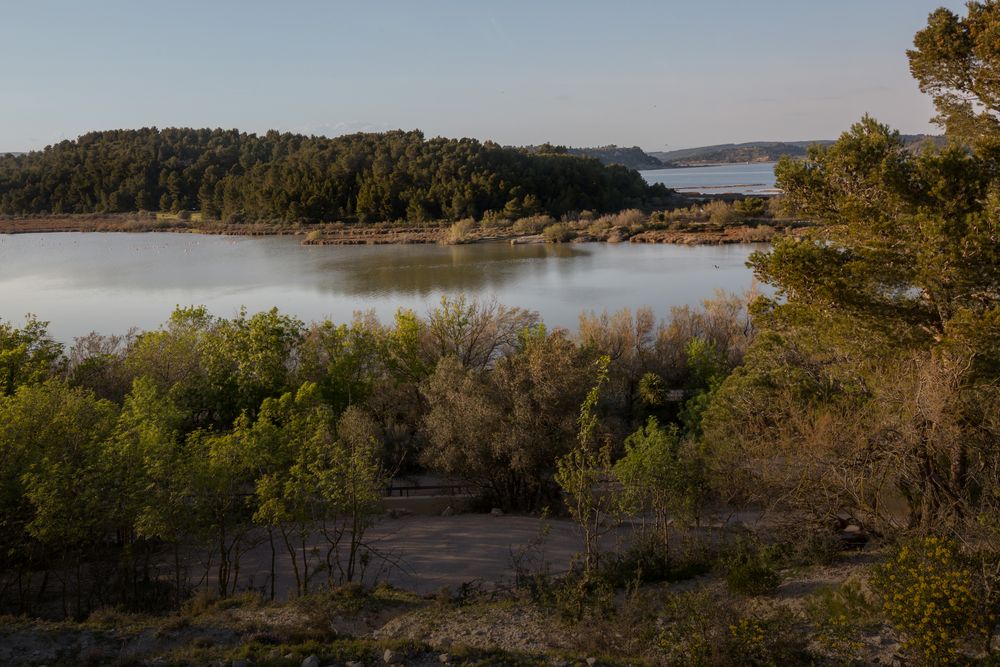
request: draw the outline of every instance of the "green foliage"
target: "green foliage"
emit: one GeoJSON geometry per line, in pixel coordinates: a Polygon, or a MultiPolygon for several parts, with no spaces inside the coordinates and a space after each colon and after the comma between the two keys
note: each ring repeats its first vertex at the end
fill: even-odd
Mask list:
{"type": "Polygon", "coordinates": [[[24,327],[19,329],[9,323],[0,321],[0,396],[12,394],[22,385],[41,382],[56,374],[62,364],[62,346],[51,338],[47,330],[48,323],[39,321],[32,315],[27,315],[24,327]]]}
{"type": "Polygon", "coordinates": [[[966,17],[960,17],[943,7],[929,15],[927,27],[917,33],[914,40],[914,49],[907,52],[911,72],[919,83],[922,91],[931,95],[939,114],[936,120],[947,128],[948,134],[972,141],[1000,137],[1000,83],[995,76],[1000,64],[1000,51],[997,47],[996,26],[1000,24],[1000,5],[994,0],[968,2],[966,17]]]}
{"type": "Polygon", "coordinates": [[[845,664],[850,664],[860,654],[865,634],[877,628],[882,623],[877,606],[858,580],[850,579],[838,586],[820,588],[806,600],[806,614],[815,627],[815,635],[818,642],[830,656],[845,664]]]}
{"type": "MultiPolygon", "coordinates": [[[[738,357],[729,309],[677,314],[677,322],[659,327],[649,310],[594,319],[586,341],[577,342],[562,330],[548,331],[533,312],[459,298],[446,299],[424,318],[403,310],[389,326],[362,314],[348,324],[318,323],[308,326],[275,311],[217,319],[202,307],[178,308],[160,329],[118,337],[90,336],[76,342],[66,359],[39,323],[4,329],[16,390],[0,399],[0,589],[14,592],[0,601],[4,611],[86,613],[91,607],[112,605],[150,611],[179,606],[195,586],[212,587],[215,598],[226,600],[248,584],[245,555],[272,552],[271,568],[291,570],[303,595],[327,583],[370,581],[385,557],[365,535],[380,511],[390,465],[449,475],[481,492],[484,500],[506,509],[533,511],[562,501],[557,474],[572,492],[565,495],[586,525],[589,582],[566,588],[567,606],[599,608],[606,591],[642,579],[681,577],[691,564],[667,551],[663,538],[619,557],[598,558],[598,541],[623,515],[622,495],[612,456],[617,437],[637,414],[640,384],[659,402],[667,390],[711,364],[696,362],[687,370],[687,341],[698,334],[738,357]],[[594,360],[603,350],[608,350],[594,387],[594,360]]],[[[657,506],[661,516],[689,516],[701,500],[699,460],[693,443],[681,442],[666,414],[637,431],[618,470],[628,481],[628,510],[640,512],[657,506]]],[[[276,595],[270,573],[252,583],[265,595],[276,595]]]]}
{"type": "Polygon", "coordinates": [[[683,446],[676,427],[661,427],[656,417],[649,417],[647,423],[624,440],[625,455],[614,464],[613,471],[622,488],[622,503],[629,513],[652,511],[658,532],[666,544],[667,528],[672,518],[696,519],[705,501],[706,483],[701,461],[683,446]]]}
{"type": "Polygon", "coordinates": [[[690,398],[686,401],[679,417],[689,434],[700,436],[702,431],[702,419],[710,404],[715,391],[718,389],[728,372],[726,361],[722,352],[713,342],[695,336],[686,343],[685,350],[689,374],[688,387],[690,398]]]}
{"type": "Polygon", "coordinates": [[[190,217],[190,210],[238,224],[247,220],[314,221],[356,220],[361,222],[479,218],[488,210],[504,211],[510,219],[542,213],[558,216],[577,210],[615,211],[630,207],[668,202],[671,192],[660,185],[648,185],[638,173],[619,166],[603,166],[596,160],[555,152],[532,152],[469,139],[426,139],[420,131],[352,135],[330,138],[271,132],[261,136],[220,129],[145,128],[89,133],[24,155],[0,155],[0,214],[77,213],[159,210],[190,217]]]}
{"type": "Polygon", "coordinates": [[[926,530],[939,525],[960,532],[973,529],[968,518],[996,510],[996,493],[979,490],[996,487],[996,476],[987,472],[998,455],[997,439],[974,424],[993,424],[996,418],[979,407],[994,402],[1000,359],[995,330],[1000,317],[1000,208],[994,162],[959,145],[913,154],[897,134],[867,116],[829,147],[814,147],[805,161],[780,163],[776,170],[788,204],[801,214],[826,224],[820,233],[777,240],[769,252],[755,253],[750,262],[758,278],[778,288],[776,296],[755,304],[755,325],[761,330],[742,367],[717,389],[701,420],[709,450],[717,453],[722,477],[739,481],[749,498],[779,497],[817,516],[832,516],[845,509],[888,531],[900,528],[885,508],[901,499],[910,506],[909,524],[926,530]]]}
{"type": "Polygon", "coordinates": [[[730,590],[741,595],[752,596],[760,595],[773,591],[780,583],[781,579],[773,564],[773,554],[770,549],[754,541],[740,540],[735,545],[730,553],[722,560],[727,570],[726,582],[730,590]]]}
{"type": "Polygon", "coordinates": [[[667,401],[667,389],[662,377],[653,372],[647,372],[641,377],[639,385],[639,394],[645,405],[651,408],[656,408],[661,406],[667,401]]]}
{"type": "Polygon", "coordinates": [[[691,665],[706,667],[735,665],[760,667],[787,664],[811,664],[805,639],[788,612],[779,611],[751,616],[743,616],[730,606],[701,590],[668,595],[657,620],[660,631],[656,641],[660,664],[683,666],[691,665]]]}
{"type": "Polygon", "coordinates": [[[768,200],[760,197],[747,198],[733,202],[732,207],[733,213],[740,218],[756,218],[763,217],[768,214],[768,200]]]}
{"type": "Polygon", "coordinates": [[[610,359],[604,355],[597,361],[597,379],[581,405],[578,420],[577,446],[556,461],[555,480],[564,493],[564,501],[571,516],[580,526],[584,544],[584,573],[589,576],[599,564],[599,542],[601,535],[607,532],[616,521],[620,512],[619,502],[613,491],[606,489],[609,474],[612,468],[611,449],[609,443],[600,444],[596,443],[596,431],[599,421],[596,410],[602,386],[607,382],[610,359]]]}
{"type": "Polygon", "coordinates": [[[958,663],[963,643],[968,640],[988,644],[991,627],[997,620],[986,607],[983,592],[968,563],[964,562],[954,542],[934,536],[908,541],[897,548],[885,562],[874,570],[871,584],[881,598],[883,611],[889,622],[903,636],[905,649],[924,665],[945,665],[958,663]]]}
{"type": "Polygon", "coordinates": [[[547,242],[554,243],[564,243],[570,241],[576,236],[576,232],[564,223],[558,223],[548,226],[543,229],[542,233],[547,242]]]}
{"type": "MultiPolygon", "coordinates": [[[[422,422],[428,439],[422,458],[429,467],[457,476],[478,487],[489,500],[506,509],[533,510],[552,504],[558,498],[553,476],[557,459],[572,448],[576,431],[575,416],[589,377],[590,353],[580,349],[560,331],[549,333],[536,327],[522,329],[510,353],[497,360],[491,372],[484,373],[475,362],[470,369],[457,356],[447,355],[439,361],[434,372],[420,388],[428,407],[422,422]]],[[[493,349],[493,345],[481,346],[486,340],[477,334],[475,349],[483,349],[482,353],[465,356],[470,361],[487,358],[485,352],[493,349]]]]}

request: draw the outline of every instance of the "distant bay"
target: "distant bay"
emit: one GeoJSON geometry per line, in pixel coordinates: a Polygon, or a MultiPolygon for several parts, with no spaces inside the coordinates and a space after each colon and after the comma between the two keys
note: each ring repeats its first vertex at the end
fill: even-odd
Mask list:
{"type": "Polygon", "coordinates": [[[776,163],[738,163],[699,167],[648,170],[640,172],[649,184],[660,183],[684,193],[713,194],[733,193],[767,195],[776,193],[774,167],[776,163]]]}

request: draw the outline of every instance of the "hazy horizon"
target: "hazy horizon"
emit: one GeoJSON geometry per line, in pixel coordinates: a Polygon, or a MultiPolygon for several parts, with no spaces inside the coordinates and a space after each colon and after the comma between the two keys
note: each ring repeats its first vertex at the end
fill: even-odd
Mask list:
{"type": "Polygon", "coordinates": [[[151,6],[119,0],[84,6],[64,1],[5,3],[5,22],[0,28],[0,55],[8,65],[0,74],[0,87],[8,103],[0,107],[0,151],[29,151],[94,130],[157,126],[224,127],[259,133],[270,129],[331,136],[353,132],[421,128],[428,136],[473,137],[513,146],[548,142],[570,146],[636,145],[650,152],[733,142],[832,140],[866,112],[906,134],[940,132],[930,121],[934,109],[909,75],[905,52],[930,11],[941,5],[960,11],[963,2],[934,0],[855,0],[819,5],[773,0],[757,3],[634,2],[619,8],[588,2],[509,3],[499,7],[457,2],[363,4],[302,2],[290,8],[261,2],[172,3],[169,14],[151,12],[151,6]]]}

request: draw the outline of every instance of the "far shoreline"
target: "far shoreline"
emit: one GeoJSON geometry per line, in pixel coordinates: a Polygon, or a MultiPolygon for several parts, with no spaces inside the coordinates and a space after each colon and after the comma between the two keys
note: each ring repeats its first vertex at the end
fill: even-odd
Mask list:
{"type": "Polygon", "coordinates": [[[136,214],[59,214],[38,216],[0,216],[0,235],[62,233],[180,233],[226,236],[299,236],[301,245],[370,245],[507,243],[513,245],[527,244],[600,242],[609,243],[662,243],[682,245],[716,245],[770,242],[776,236],[799,235],[802,225],[789,221],[759,220],[737,225],[719,226],[704,225],[698,229],[656,229],[630,230],[615,226],[602,231],[584,230],[571,239],[552,240],[539,233],[521,233],[508,229],[473,228],[459,240],[451,238],[450,226],[439,223],[373,224],[311,223],[239,223],[142,217],[136,214]]]}

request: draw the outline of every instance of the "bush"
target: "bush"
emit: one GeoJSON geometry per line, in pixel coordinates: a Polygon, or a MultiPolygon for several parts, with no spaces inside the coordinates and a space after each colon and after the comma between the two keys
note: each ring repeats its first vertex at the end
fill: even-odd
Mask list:
{"type": "Polygon", "coordinates": [[[717,225],[727,225],[733,223],[736,218],[731,206],[727,202],[720,200],[713,200],[707,204],[704,208],[710,222],[717,225]]]}
{"type": "Polygon", "coordinates": [[[536,234],[540,233],[547,227],[554,223],[554,219],[547,215],[536,215],[527,217],[520,218],[513,223],[512,230],[518,234],[536,234]]]}
{"type": "Polygon", "coordinates": [[[877,605],[871,600],[857,580],[848,580],[839,586],[820,588],[806,600],[806,614],[815,627],[815,638],[830,656],[846,664],[858,655],[863,646],[864,634],[881,624],[877,616],[877,605]]]}
{"type": "Polygon", "coordinates": [[[666,601],[657,623],[661,628],[657,641],[657,648],[661,654],[659,664],[704,666],[810,664],[805,638],[795,624],[790,612],[783,610],[757,617],[741,617],[732,607],[701,591],[671,595],[666,601]]]}
{"type": "Polygon", "coordinates": [[[471,231],[475,228],[476,224],[474,219],[468,218],[456,222],[450,226],[447,238],[447,242],[451,244],[463,243],[467,238],[471,231]]]}
{"type": "Polygon", "coordinates": [[[742,218],[747,218],[762,217],[768,214],[768,204],[764,199],[757,197],[752,198],[747,198],[733,202],[732,207],[734,214],[742,218]]]}
{"type": "Polygon", "coordinates": [[[590,618],[606,618],[614,612],[614,600],[615,590],[613,585],[603,577],[595,573],[588,573],[581,569],[573,569],[563,577],[549,581],[549,586],[539,589],[541,603],[549,607],[565,620],[579,621],[590,618]]]}
{"type": "Polygon", "coordinates": [[[733,551],[724,561],[728,571],[726,577],[727,585],[732,592],[742,595],[753,596],[760,595],[774,590],[780,583],[780,576],[772,565],[773,557],[771,551],[752,541],[741,540],[736,545],[733,551]]]}
{"type": "Polygon", "coordinates": [[[871,583],[882,602],[882,609],[888,621],[901,636],[904,648],[922,664],[935,665],[953,664],[958,661],[962,644],[968,640],[987,641],[992,623],[983,592],[972,571],[962,560],[954,542],[934,535],[905,543],[893,552],[887,561],[874,569],[871,583]]]}
{"type": "Polygon", "coordinates": [[[601,562],[600,576],[616,588],[624,588],[637,582],[648,583],[667,581],[673,582],[687,580],[710,572],[715,562],[715,555],[703,545],[694,545],[675,553],[655,534],[640,535],[624,553],[610,555],[601,562]]]}
{"type": "Polygon", "coordinates": [[[494,211],[486,211],[483,216],[480,222],[480,226],[484,229],[499,229],[507,227],[511,225],[511,221],[501,213],[494,211]]]}
{"type": "Polygon", "coordinates": [[[566,223],[556,223],[543,229],[543,234],[547,242],[554,243],[563,243],[571,240],[576,236],[576,232],[571,229],[566,223]]]}

